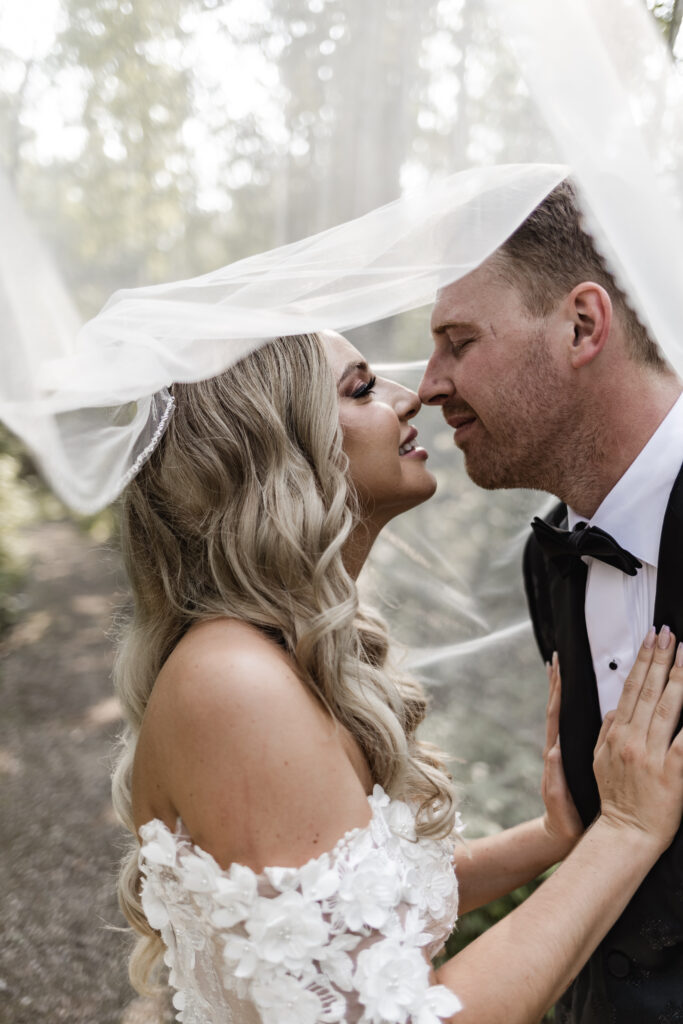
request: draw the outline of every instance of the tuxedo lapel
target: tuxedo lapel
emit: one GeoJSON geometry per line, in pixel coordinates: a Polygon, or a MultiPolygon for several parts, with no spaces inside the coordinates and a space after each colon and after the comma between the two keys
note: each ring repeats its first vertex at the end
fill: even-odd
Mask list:
{"type": "Polygon", "coordinates": [[[549,566],[551,600],[556,630],[556,639],[562,677],[562,688],[560,718],[560,738],[563,762],[568,784],[581,818],[586,826],[592,822],[599,811],[599,795],[592,768],[594,747],[601,727],[601,719],[596,682],[586,628],[584,610],[587,566],[578,558],[568,577],[562,577],[553,566],[549,566]]]}
{"type": "Polygon", "coordinates": [[[654,623],[658,630],[665,624],[669,625],[679,641],[683,639],[683,601],[681,597],[683,590],[683,466],[674,484],[669,500],[663,524],[659,553],[654,619],[654,623]]]}
{"type": "MultiPolygon", "coordinates": [[[[544,659],[548,662],[554,649],[559,654],[562,677],[562,693],[560,715],[560,736],[564,769],[571,792],[584,824],[591,824],[599,809],[599,796],[592,768],[594,747],[600,730],[601,720],[597,690],[584,614],[587,567],[581,559],[575,559],[568,575],[560,574],[556,561],[547,559],[536,537],[532,533],[526,546],[523,565],[526,591],[537,641],[544,659]]],[[[567,507],[559,503],[545,520],[552,526],[567,528],[567,507]]]]}

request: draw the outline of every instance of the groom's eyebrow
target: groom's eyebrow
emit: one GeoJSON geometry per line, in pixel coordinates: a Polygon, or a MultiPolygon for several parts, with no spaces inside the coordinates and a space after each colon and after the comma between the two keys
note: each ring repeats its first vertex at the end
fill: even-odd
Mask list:
{"type": "Polygon", "coordinates": [[[368,363],[364,361],[352,362],[347,365],[339,378],[338,385],[340,385],[351,375],[356,371],[369,372],[369,367],[368,363]]]}
{"type": "Polygon", "coordinates": [[[449,320],[438,323],[432,329],[432,334],[437,335],[443,334],[450,329],[464,330],[471,331],[476,330],[476,326],[473,322],[454,320],[449,320]]]}

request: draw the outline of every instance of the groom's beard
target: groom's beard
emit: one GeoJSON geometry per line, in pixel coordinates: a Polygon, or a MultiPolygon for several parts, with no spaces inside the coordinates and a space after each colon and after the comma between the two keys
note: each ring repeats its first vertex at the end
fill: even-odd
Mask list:
{"type": "Polygon", "coordinates": [[[580,397],[567,383],[553,363],[541,332],[530,339],[525,356],[514,375],[482,395],[475,408],[460,400],[443,407],[444,417],[475,416],[477,421],[461,443],[467,473],[475,483],[486,489],[519,488],[539,489],[563,496],[568,478],[581,487],[581,477],[587,474],[601,447],[599,427],[581,407],[580,397]]]}

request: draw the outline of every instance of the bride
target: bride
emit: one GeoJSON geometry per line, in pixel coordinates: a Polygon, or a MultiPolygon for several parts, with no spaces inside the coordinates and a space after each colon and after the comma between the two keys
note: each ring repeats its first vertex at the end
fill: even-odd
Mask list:
{"type": "Polygon", "coordinates": [[[552,667],[543,786],[546,814],[497,836],[464,844],[442,754],[415,736],[426,709],[422,690],[391,661],[386,627],[373,612],[359,605],[355,581],[378,533],[391,518],[431,497],[436,487],[412,421],[421,404],[414,392],[374,376],[360,353],[339,335],[327,333],[274,340],[212,380],[173,386],[174,409],[161,442],[126,490],[123,506],[123,543],[135,607],[119,651],[115,678],[128,723],[114,780],[115,806],[135,840],[120,877],[120,902],[139,938],[131,963],[131,978],[143,990],[165,960],[179,1020],[189,1024],[311,1024],[340,1022],[433,1024],[449,1018],[481,1024],[536,1022],[584,963],[676,832],[683,801],[683,738],[671,739],[683,702],[683,668],[673,667],[674,638],[648,633],[616,714],[606,719],[595,755],[603,812],[584,837],[564,784],[557,735],[559,672],[552,667]],[[565,863],[521,906],[434,973],[429,964],[462,913],[513,889],[561,859],[565,863]]]}

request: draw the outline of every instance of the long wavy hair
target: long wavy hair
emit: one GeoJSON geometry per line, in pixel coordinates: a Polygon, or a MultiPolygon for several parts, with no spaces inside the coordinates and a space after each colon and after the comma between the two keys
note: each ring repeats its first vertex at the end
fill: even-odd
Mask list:
{"type": "MultiPolygon", "coordinates": [[[[220,375],[204,382],[173,385],[176,406],[162,441],[123,495],[122,545],[133,598],[133,612],[121,635],[115,666],[115,684],[126,722],[113,779],[113,804],[122,823],[135,836],[131,796],[132,768],[138,734],[156,677],[175,646],[193,623],[228,616],[248,622],[268,633],[291,654],[303,679],[333,717],[354,735],[369,764],[373,779],[394,797],[418,802],[417,834],[443,837],[451,831],[454,815],[453,790],[439,751],[416,738],[415,731],[427,711],[422,687],[397,671],[390,659],[386,626],[375,613],[359,606],[356,585],[344,567],[341,551],[358,519],[358,505],[350,485],[339,423],[336,383],[319,336],[310,333],[269,342],[220,375]]],[[[129,963],[133,986],[146,992],[159,967],[164,944],[144,917],[139,894],[138,843],[136,838],[122,864],[118,892],[122,911],[139,936],[129,963]]]]}

